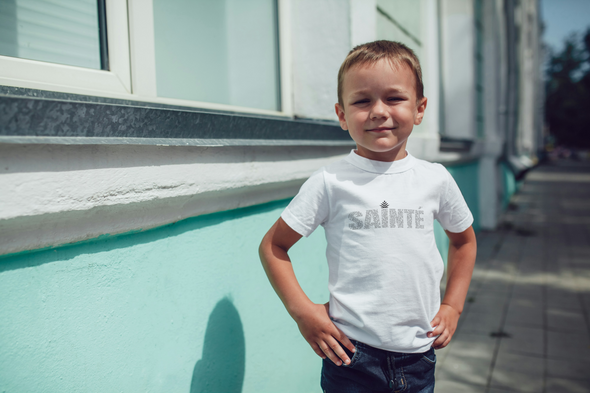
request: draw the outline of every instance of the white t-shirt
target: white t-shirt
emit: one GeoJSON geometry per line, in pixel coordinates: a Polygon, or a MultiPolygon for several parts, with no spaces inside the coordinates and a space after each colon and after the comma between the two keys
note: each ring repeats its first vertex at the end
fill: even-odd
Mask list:
{"type": "Polygon", "coordinates": [[[347,157],[315,172],[303,185],[281,216],[290,227],[303,236],[309,236],[320,224],[324,227],[328,245],[326,252],[329,268],[330,316],[336,325],[349,337],[374,347],[396,352],[415,353],[428,351],[435,338],[429,338],[425,335],[432,330],[430,323],[440,308],[440,283],[444,269],[443,261],[436,247],[433,226],[435,218],[448,231],[457,233],[466,230],[473,223],[473,218],[457,185],[447,170],[441,165],[417,159],[409,154],[401,160],[390,162],[373,161],[360,156],[353,151],[347,157]]]}

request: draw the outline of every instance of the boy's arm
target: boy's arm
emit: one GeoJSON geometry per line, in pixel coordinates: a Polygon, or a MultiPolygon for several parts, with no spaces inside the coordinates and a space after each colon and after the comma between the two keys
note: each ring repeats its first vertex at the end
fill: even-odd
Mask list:
{"type": "Polygon", "coordinates": [[[465,300],[471,279],[476,257],[476,238],[472,226],[460,233],[454,233],[446,231],[450,241],[448,258],[447,275],[447,284],[443,300],[439,311],[430,324],[435,328],[432,332],[428,333],[428,337],[438,336],[432,346],[436,349],[441,349],[448,345],[456,329],[459,317],[463,310],[465,300]]]}
{"type": "Polygon", "coordinates": [[[298,325],[300,332],[316,353],[323,359],[327,357],[337,365],[342,365],[341,360],[348,364],[350,360],[340,344],[341,343],[352,352],[356,351],[350,340],[333,323],[329,317],[327,304],[314,304],[306,295],[300,286],[296,278],[287,252],[302,236],[296,232],[285,223],[280,217],[264,237],[259,248],[259,253],[263,266],[271,284],[289,313],[298,325]]]}

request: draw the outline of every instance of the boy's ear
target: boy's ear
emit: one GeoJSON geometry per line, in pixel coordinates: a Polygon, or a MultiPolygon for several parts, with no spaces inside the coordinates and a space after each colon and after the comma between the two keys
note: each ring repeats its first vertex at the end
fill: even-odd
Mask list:
{"type": "Polygon", "coordinates": [[[336,102],[335,106],[335,110],[339,120],[340,125],[343,130],[348,130],[348,127],[346,122],[344,110],[340,104],[336,102]]]}
{"type": "Polygon", "coordinates": [[[417,114],[414,123],[414,125],[418,125],[422,122],[427,104],[427,99],[428,98],[424,97],[418,102],[417,110],[417,114]]]}

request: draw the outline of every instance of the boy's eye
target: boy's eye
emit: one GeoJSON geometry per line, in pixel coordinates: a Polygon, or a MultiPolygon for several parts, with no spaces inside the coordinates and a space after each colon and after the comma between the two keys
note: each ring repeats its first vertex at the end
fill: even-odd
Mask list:
{"type": "Polygon", "coordinates": [[[402,101],[405,100],[401,97],[390,97],[389,96],[388,101],[402,101]]]}
{"type": "Polygon", "coordinates": [[[362,104],[367,103],[370,101],[367,99],[360,99],[362,100],[358,100],[353,103],[353,104],[357,105],[355,104],[362,104]]]}

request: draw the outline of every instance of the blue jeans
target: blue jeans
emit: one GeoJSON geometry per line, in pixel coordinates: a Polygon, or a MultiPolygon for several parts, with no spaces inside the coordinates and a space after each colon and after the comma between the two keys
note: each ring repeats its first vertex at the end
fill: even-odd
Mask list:
{"type": "Polygon", "coordinates": [[[395,393],[399,392],[412,393],[434,393],[434,377],[436,358],[433,348],[424,353],[408,354],[388,351],[372,347],[351,339],[357,350],[354,354],[343,347],[351,359],[350,365],[337,366],[327,358],[323,360],[321,380],[321,386],[324,393],[357,393],[380,392],[395,393]]]}

